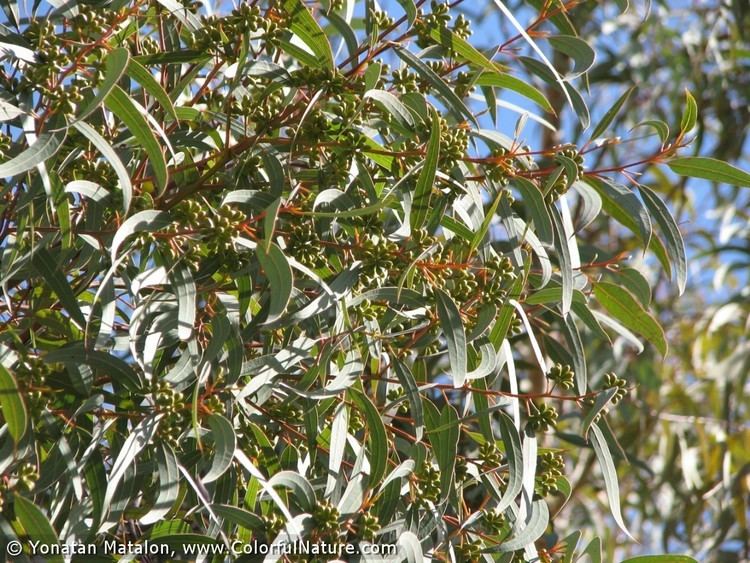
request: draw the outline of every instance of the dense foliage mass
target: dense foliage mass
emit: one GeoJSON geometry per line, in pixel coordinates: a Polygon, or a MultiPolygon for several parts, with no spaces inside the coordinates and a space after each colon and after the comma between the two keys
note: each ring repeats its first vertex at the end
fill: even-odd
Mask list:
{"type": "Polygon", "coordinates": [[[556,522],[576,509],[572,476],[602,484],[615,524],[629,535],[621,510],[615,460],[624,457],[608,419],[636,382],[626,376],[630,350],[643,351],[643,338],[663,357],[668,341],[651,309],[651,287],[640,271],[627,266],[627,253],[645,250],[684,290],[688,267],[681,233],[659,193],[637,181],[636,171],[665,161],[676,174],[750,186],[749,174],[709,158],[678,156],[697,120],[697,104],[689,93],[676,128],[655,120],[640,124],[638,135],[653,134],[649,152],[635,154],[609,131],[632,93],[627,89],[582,138],[528,145],[527,117],[571,106],[585,129],[590,114],[573,83],[585,81],[595,53],[577,34],[563,4],[531,2],[536,16],[527,30],[500,0],[491,6],[513,34],[473,42],[469,20],[448,4],[402,1],[384,13],[369,2],[334,2],[308,7],[299,0],[246,3],[209,14],[204,7],[173,1],[116,1],[106,4],[5,5],[0,111],[3,123],[0,362],[2,537],[53,543],[215,545],[231,550],[254,541],[276,543],[302,538],[321,544],[398,544],[397,560],[576,561],[583,553],[600,560],[600,539],[579,543],[581,532],[556,522]],[[508,91],[535,109],[508,129],[508,91]],[[583,245],[587,231],[611,228],[612,237],[583,245]],[[619,245],[614,223],[634,234],[635,245],[619,245]],[[573,61],[560,72],[545,53],[573,61]]]}

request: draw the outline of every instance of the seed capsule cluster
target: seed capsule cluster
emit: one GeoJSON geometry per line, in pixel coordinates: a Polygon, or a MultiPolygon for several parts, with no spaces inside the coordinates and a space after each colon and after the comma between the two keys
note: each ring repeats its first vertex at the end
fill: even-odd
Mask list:
{"type": "Polygon", "coordinates": [[[555,363],[550,369],[547,376],[550,380],[561,387],[566,390],[572,389],[574,387],[575,373],[570,365],[565,364],[555,363]]]}
{"type": "Polygon", "coordinates": [[[415,477],[412,481],[411,497],[413,502],[422,507],[427,507],[430,502],[434,503],[438,501],[440,497],[440,471],[429,463],[425,461],[413,477],[415,477]]]}
{"type": "Polygon", "coordinates": [[[546,452],[538,456],[537,461],[537,469],[535,483],[535,491],[541,498],[557,492],[559,488],[557,483],[559,478],[563,475],[564,465],[564,461],[561,455],[553,452],[546,452]]]}
{"type": "Polygon", "coordinates": [[[627,380],[620,378],[613,372],[609,373],[605,374],[603,387],[606,389],[617,388],[617,390],[609,402],[613,405],[615,405],[621,401],[627,394],[627,380]]]}
{"type": "Polygon", "coordinates": [[[553,407],[543,403],[536,408],[536,411],[531,414],[528,419],[528,425],[534,432],[544,432],[550,427],[554,428],[557,424],[558,414],[557,410],[553,407]]]}

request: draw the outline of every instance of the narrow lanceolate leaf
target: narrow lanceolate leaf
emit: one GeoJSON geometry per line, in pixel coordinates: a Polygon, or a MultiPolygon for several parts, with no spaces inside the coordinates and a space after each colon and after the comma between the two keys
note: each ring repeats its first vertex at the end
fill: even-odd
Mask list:
{"type": "Polygon", "coordinates": [[[335,66],[332,51],[326,35],[320,27],[315,19],[301,0],[284,0],[284,8],[291,18],[289,29],[301,39],[305,44],[315,55],[317,66],[324,66],[331,69],[335,66]]]}
{"type": "Polygon", "coordinates": [[[97,93],[85,106],[76,117],[76,121],[83,120],[96,110],[117,84],[127,68],[130,59],[128,49],[124,48],[117,48],[107,53],[105,60],[104,78],[97,86],[97,93]]]}
{"type": "Polygon", "coordinates": [[[439,157],[440,145],[440,136],[441,130],[440,119],[436,111],[433,110],[430,136],[427,147],[425,160],[417,181],[413,199],[410,220],[410,224],[413,231],[421,228],[425,220],[430,209],[430,201],[436,174],[439,157]]]}
{"type": "Polygon", "coordinates": [[[58,263],[46,248],[38,248],[33,251],[32,258],[32,263],[35,269],[42,278],[47,286],[54,291],[63,306],[73,321],[81,328],[85,327],[86,321],[80,309],[79,305],[71,287],[63,274],[58,267],[58,263]]]}
{"type": "Polygon", "coordinates": [[[591,139],[596,139],[604,133],[627,101],[636,87],[631,87],[621,96],[605,114],[601,120],[597,125],[591,135],[591,139]]]}
{"type": "Polygon", "coordinates": [[[577,114],[578,113],[574,105],[567,87],[563,79],[544,53],[529,35],[525,28],[518,21],[511,10],[500,0],[494,0],[495,3],[509,20],[513,26],[523,38],[531,47],[540,58],[554,77],[554,78],[562,89],[567,101],[577,114]]]}
{"type": "MultiPolygon", "coordinates": [[[[159,417],[149,416],[136,426],[125,441],[112,467],[104,498],[103,504],[105,508],[109,507],[117,492],[123,478],[127,470],[134,462],[140,453],[152,439],[157,430],[159,417]]],[[[100,529],[100,532],[107,530],[113,523],[105,522],[100,529]]]]}
{"type": "Polygon", "coordinates": [[[459,437],[460,432],[458,415],[454,407],[448,404],[444,406],[441,413],[430,401],[425,401],[425,418],[429,439],[431,445],[440,470],[441,498],[448,498],[452,489],[459,437]]]}
{"type": "Polygon", "coordinates": [[[695,126],[698,115],[698,110],[696,100],[686,88],[685,92],[686,96],[686,107],[681,120],[681,132],[686,133],[692,130],[695,126]]]}
{"type": "Polygon", "coordinates": [[[598,394],[594,404],[587,413],[582,424],[581,435],[586,439],[588,439],[588,434],[591,426],[600,414],[609,403],[618,390],[618,387],[613,387],[604,390],[598,394]]]}
{"type": "Polygon", "coordinates": [[[158,468],[159,482],[159,493],[150,511],[140,519],[141,525],[149,525],[160,521],[172,508],[179,495],[179,486],[180,476],[177,458],[174,452],[170,447],[163,444],[156,449],[156,463],[158,468]]]}
{"type": "Polygon", "coordinates": [[[224,474],[230,466],[232,462],[236,445],[236,436],[232,424],[224,417],[218,414],[211,414],[208,419],[208,423],[211,430],[211,434],[214,444],[214,455],[211,467],[206,475],[202,480],[205,484],[214,481],[224,474]]]}
{"type": "Polygon", "coordinates": [[[86,137],[108,162],[112,167],[118,179],[122,192],[123,208],[124,214],[128,213],[132,196],[132,186],[129,173],[114,149],[105,138],[100,135],[95,129],[86,123],[83,122],[73,123],[73,127],[86,137]]]}
{"type": "Polygon", "coordinates": [[[605,486],[610,509],[614,518],[620,529],[632,539],[634,539],[628,530],[621,515],[618,479],[615,466],[608,446],[604,436],[596,423],[591,426],[591,443],[598,459],[605,482],[605,486]]]}
{"type": "Polygon", "coordinates": [[[502,511],[510,505],[521,491],[523,487],[523,469],[522,448],[519,433],[510,417],[501,411],[497,419],[499,423],[500,433],[505,449],[508,467],[508,483],[505,491],[501,499],[498,504],[497,510],[502,511]]]}
{"type": "Polygon", "coordinates": [[[167,167],[164,154],[153,132],[144,117],[131,100],[127,93],[118,86],[115,86],[105,99],[105,104],[125,125],[138,142],[139,146],[144,148],[148,156],[155,178],[155,183],[162,192],[166,187],[168,179],[167,167]]]}
{"type": "Polygon", "coordinates": [[[388,465],[388,442],[385,427],[380,414],[371,401],[364,393],[354,388],[349,388],[346,393],[363,415],[367,423],[368,444],[370,468],[369,487],[374,488],[378,485],[385,475],[388,465]]]}
{"type": "Polygon", "coordinates": [[[57,534],[47,518],[35,504],[29,500],[19,495],[15,494],[13,497],[13,510],[16,518],[15,522],[20,525],[25,533],[19,533],[19,535],[24,535],[30,540],[46,547],[50,549],[49,555],[45,555],[44,560],[51,563],[63,563],[63,556],[58,554],[60,552],[57,534]]]}
{"type": "Polygon", "coordinates": [[[364,98],[371,98],[382,109],[393,117],[397,122],[406,127],[414,127],[414,119],[411,113],[405,105],[394,95],[384,90],[372,89],[365,93],[364,98]]]}
{"type": "Polygon", "coordinates": [[[270,296],[269,312],[267,322],[273,321],[279,318],[283,313],[290,299],[293,283],[293,276],[291,268],[285,255],[277,245],[271,244],[267,253],[259,246],[257,250],[257,256],[262,267],[269,282],[270,296]]]}
{"type": "Polygon", "coordinates": [[[649,246],[652,230],[650,218],[644,205],[638,197],[628,187],[609,181],[586,177],[586,182],[600,194],[604,210],[639,237],[645,247],[649,246]]]}
{"type": "Polygon", "coordinates": [[[500,72],[491,73],[485,72],[478,77],[475,83],[478,86],[489,86],[511,90],[523,96],[532,101],[548,112],[554,112],[553,107],[543,93],[539,90],[525,81],[508,74],[498,73],[500,72]]]}
{"type": "Polygon", "coordinates": [[[85,348],[82,343],[74,343],[51,351],[43,356],[46,363],[60,363],[76,365],[87,365],[104,374],[111,376],[116,385],[134,392],[142,392],[142,382],[138,374],[131,366],[122,359],[105,352],[85,348]]]}
{"type": "Polygon", "coordinates": [[[166,226],[169,222],[169,216],[167,213],[155,210],[146,210],[135,214],[127,219],[120,227],[115,234],[111,243],[110,258],[114,263],[121,246],[127,238],[133,234],[141,232],[154,232],[166,226]]]}
{"type": "Polygon", "coordinates": [[[44,162],[48,159],[55,155],[62,145],[66,137],[67,130],[57,131],[57,132],[40,134],[32,145],[13,158],[6,162],[0,164],[0,178],[12,177],[25,172],[44,162]]]}
{"type": "Polygon", "coordinates": [[[181,341],[187,341],[192,337],[196,315],[196,288],[190,268],[184,264],[178,264],[172,271],[170,277],[176,293],[178,301],[178,336],[181,341]]]}
{"type": "Polygon", "coordinates": [[[524,206],[528,211],[531,219],[533,220],[535,233],[540,240],[548,244],[552,244],[554,240],[554,233],[549,211],[544,201],[543,194],[536,184],[524,178],[518,176],[513,179],[513,185],[517,188],[521,195],[524,206]]]}
{"type": "Polygon", "coordinates": [[[492,552],[499,551],[505,553],[522,549],[536,541],[544,532],[549,522],[549,510],[544,500],[537,500],[533,502],[531,513],[525,526],[512,538],[506,541],[502,542],[499,546],[491,548],[485,551],[492,552]]]}
{"type": "Polygon", "coordinates": [[[143,89],[156,99],[169,116],[177,122],[178,118],[175,108],[171,99],[159,82],[154,78],[149,70],[134,59],[130,59],[127,64],[127,71],[128,75],[139,83],[143,89]]]}
{"type": "Polygon", "coordinates": [[[10,434],[14,442],[18,443],[25,433],[27,426],[27,412],[22,395],[12,374],[0,363],[0,407],[2,411],[2,416],[10,434]]]}
{"type": "Polygon", "coordinates": [[[441,289],[435,289],[438,317],[447,342],[451,373],[454,387],[459,388],[465,384],[467,369],[467,347],[465,332],[459,309],[453,299],[441,289]]]}
{"type": "Polygon", "coordinates": [[[740,169],[728,163],[715,159],[707,157],[681,157],[673,159],[668,162],[668,166],[678,175],[699,178],[721,183],[725,183],[731,185],[745,187],[750,187],[750,173],[740,169]]]}
{"type": "Polygon", "coordinates": [[[460,118],[463,117],[470,121],[478,127],[478,123],[475,117],[461,99],[457,95],[452,87],[449,85],[425,63],[415,55],[406,49],[400,46],[395,46],[395,53],[409,66],[432,85],[455,115],[460,118]]]}
{"type": "Polygon", "coordinates": [[[414,430],[417,440],[421,440],[424,430],[424,419],[422,403],[417,385],[414,376],[406,364],[394,358],[393,361],[394,370],[401,385],[405,391],[410,407],[414,425],[414,430]]]}
{"type": "Polygon", "coordinates": [[[573,293],[573,273],[570,253],[560,213],[555,206],[550,206],[550,212],[555,233],[554,241],[557,254],[561,277],[562,295],[561,310],[563,316],[567,316],[571,308],[573,293]]]}
{"type": "Polygon", "coordinates": [[[580,38],[570,35],[551,36],[548,40],[551,46],[556,50],[570,57],[574,62],[574,67],[573,71],[575,76],[579,76],[589,70],[594,63],[596,57],[594,51],[587,42],[580,38]]]}
{"type": "Polygon", "coordinates": [[[491,61],[483,54],[468,42],[446,27],[432,27],[429,32],[432,39],[445,48],[456,52],[464,60],[492,73],[497,72],[500,67],[491,61]]]}
{"type": "Polygon", "coordinates": [[[642,185],[638,188],[651,216],[656,222],[662,232],[665,240],[667,252],[674,269],[680,295],[684,292],[687,280],[687,265],[685,244],[676,222],[666,205],[658,195],[647,187],[642,185]]]}
{"type": "Polygon", "coordinates": [[[25,111],[1,99],[0,100],[0,122],[9,121],[17,117],[26,113],[25,111]]]}
{"type": "Polygon", "coordinates": [[[609,282],[600,282],[594,285],[594,293],[597,299],[610,315],[620,322],[627,328],[644,337],[655,346],[664,357],[667,352],[667,343],[663,329],[652,315],[645,311],[636,298],[624,288],[609,282]]]}

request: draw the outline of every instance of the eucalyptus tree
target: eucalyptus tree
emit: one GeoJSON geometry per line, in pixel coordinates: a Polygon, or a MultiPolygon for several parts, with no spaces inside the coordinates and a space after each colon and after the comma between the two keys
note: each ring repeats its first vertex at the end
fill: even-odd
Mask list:
{"type": "Polygon", "coordinates": [[[576,84],[584,83],[595,53],[576,33],[564,5],[542,4],[528,28],[499,0],[489,6],[513,32],[489,49],[472,38],[471,23],[448,4],[403,1],[383,12],[372,2],[336,1],[308,7],[299,0],[246,3],[231,9],[167,1],[115,0],[109,3],[4,3],[2,94],[2,326],[0,333],[2,535],[8,547],[19,538],[28,557],[37,541],[61,553],[86,543],[112,552],[113,546],[166,546],[189,555],[200,545],[219,560],[248,546],[304,540],[311,545],[398,545],[400,560],[578,560],[584,553],[598,561],[601,541],[579,542],[581,532],[557,524],[576,509],[570,476],[594,459],[614,523],[630,537],[619,503],[617,435],[607,420],[634,384],[627,374],[587,360],[587,342],[599,339],[667,355],[667,338],[650,309],[650,284],[625,261],[632,246],[615,236],[598,248],[577,244],[589,227],[618,223],[684,290],[688,265],[680,232],[661,197],[629,173],[645,165],[667,165],[676,173],[748,186],[749,174],[717,160],[679,155],[697,121],[696,101],[688,94],[678,130],[670,134],[659,120],[642,124],[655,133],[653,150],[634,159],[609,129],[629,96],[629,90],[593,124],[576,84]],[[532,120],[552,110],[551,91],[572,107],[586,131],[548,147],[528,144],[522,116],[511,135],[502,132],[508,91],[528,101],[532,120]],[[551,50],[572,58],[572,69],[559,71],[550,61],[551,50]],[[595,157],[605,149],[613,162],[598,167],[595,157]],[[549,85],[538,88],[529,73],[549,85]]]}

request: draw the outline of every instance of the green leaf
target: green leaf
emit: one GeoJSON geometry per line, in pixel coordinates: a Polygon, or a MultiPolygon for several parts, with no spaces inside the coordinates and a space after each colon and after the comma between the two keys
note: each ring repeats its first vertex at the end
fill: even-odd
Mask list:
{"type": "Polygon", "coordinates": [[[159,493],[149,512],[140,519],[140,525],[149,525],[160,521],[167,515],[179,497],[180,485],[180,476],[177,458],[175,454],[169,446],[162,444],[156,448],[156,461],[158,469],[159,481],[159,493]]]}
{"type": "Polygon", "coordinates": [[[466,61],[474,64],[483,69],[492,73],[496,73],[500,70],[500,66],[492,62],[483,54],[465,40],[446,27],[432,27],[429,31],[429,36],[445,49],[454,51],[466,61]]]}
{"type": "Polygon", "coordinates": [[[216,515],[225,519],[248,530],[253,530],[262,531],[265,525],[264,520],[259,516],[246,510],[234,506],[223,504],[212,504],[211,507],[216,515]]]}
{"type": "Polygon", "coordinates": [[[513,184],[520,193],[524,205],[529,213],[529,217],[533,222],[535,229],[535,233],[540,240],[548,244],[554,243],[554,233],[552,221],[550,217],[550,213],[545,203],[542,192],[536,184],[524,178],[518,176],[513,179],[513,184]]]}
{"type": "Polygon", "coordinates": [[[284,312],[289,301],[291,295],[293,284],[293,276],[291,268],[287,259],[282,250],[275,244],[272,243],[267,253],[259,246],[257,250],[258,259],[264,271],[269,283],[270,293],[269,315],[266,322],[271,322],[279,318],[284,312]]]}
{"type": "Polygon", "coordinates": [[[622,185],[607,180],[601,181],[587,177],[586,180],[602,197],[603,208],[613,217],[639,237],[644,246],[648,246],[651,240],[652,230],[651,222],[645,206],[633,191],[622,185]]]}
{"type": "Polygon", "coordinates": [[[668,161],[668,165],[677,175],[699,178],[721,183],[725,183],[731,185],[745,187],[750,187],[750,173],[742,170],[728,163],[713,158],[705,157],[679,157],[668,161]]]}
{"type": "Polygon", "coordinates": [[[236,445],[236,436],[232,425],[224,416],[217,414],[211,414],[208,418],[208,423],[211,430],[211,434],[214,444],[214,455],[211,467],[206,475],[202,480],[205,484],[216,480],[227,471],[231,465],[236,445]]]}
{"type": "MultiPolygon", "coordinates": [[[[110,472],[103,503],[104,509],[108,510],[126,473],[141,452],[152,440],[157,430],[160,415],[146,417],[137,425],[126,439],[113,464],[110,472]]],[[[100,527],[99,532],[105,532],[117,522],[106,522],[100,527]]]]}
{"type": "Polygon", "coordinates": [[[405,363],[393,358],[392,360],[394,369],[400,384],[404,388],[409,404],[414,425],[415,437],[420,441],[424,431],[424,417],[422,403],[417,385],[414,376],[405,363]]]}
{"type": "Polygon", "coordinates": [[[444,406],[441,413],[429,400],[424,400],[424,410],[428,436],[436,460],[441,473],[440,478],[441,497],[445,499],[451,494],[460,432],[458,415],[454,407],[449,404],[444,406]]]}
{"type": "Polygon", "coordinates": [[[635,85],[625,91],[622,95],[605,114],[592,133],[590,139],[598,139],[607,129],[629,98],[632,93],[635,89],[635,85]]]}
{"type": "Polygon", "coordinates": [[[365,416],[369,448],[370,474],[368,486],[373,489],[378,485],[385,475],[388,465],[388,440],[384,424],[379,413],[369,398],[362,392],[354,388],[350,388],[346,391],[348,396],[365,416]]]}
{"type": "Polygon", "coordinates": [[[11,373],[0,363],[0,407],[2,410],[2,415],[8,428],[9,433],[15,443],[18,443],[25,434],[27,427],[27,413],[23,398],[15,379],[11,373]]]}
{"type": "Polygon", "coordinates": [[[490,548],[484,551],[491,552],[499,551],[505,553],[522,549],[531,544],[541,537],[549,523],[549,510],[544,500],[535,500],[532,505],[531,514],[527,517],[527,521],[524,527],[511,539],[502,542],[499,546],[490,548]]]}
{"type": "Polygon", "coordinates": [[[113,148],[106,139],[99,134],[95,129],[86,123],[83,122],[73,123],[73,127],[86,137],[110,164],[118,178],[121,190],[122,190],[123,211],[127,216],[132,198],[132,186],[129,173],[113,148]]]}
{"type": "Polygon", "coordinates": [[[33,252],[31,261],[35,269],[44,280],[45,284],[52,289],[74,322],[82,329],[86,326],[86,320],[81,311],[79,305],[71,287],[63,274],[60,270],[56,261],[46,248],[37,247],[33,252]]]}
{"type": "Polygon", "coordinates": [[[572,58],[574,62],[574,75],[577,76],[582,74],[589,70],[593,65],[596,57],[594,50],[590,47],[588,43],[581,38],[569,35],[553,36],[548,38],[550,45],[556,50],[572,58]]]}
{"type": "Polygon", "coordinates": [[[641,127],[649,127],[655,130],[659,137],[662,144],[666,143],[669,138],[669,129],[668,125],[664,122],[660,120],[644,120],[633,127],[631,131],[641,127]]]}
{"type": "Polygon", "coordinates": [[[500,73],[498,72],[490,73],[484,72],[475,81],[476,86],[489,86],[507,89],[515,92],[523,96],[532,101],[548,112],[554,112],[553,107],[542,92],[527,82],[509,74],[500,73]]]}
{"type": "Polygon", "coordinates": [[[644,308],[648,308],[651,302],[651,289],[649,284],[645,277],[637,270],[633,268],[623,268],[617,272],[617,277],[620,284],[630,291],[640,302],[644,308]]]}
{"type": "Polygon", "coordinates": [[[83,120],[96,110],[110,93],[117,84],[128,66],[130,58],[128,49],[124,48],[118,48],[112,50],[106,54],[105,61],[104,76],[101,83],[97,84],[97,93],[86,105],[84,109],[76,116],[76,121],[83,120]]]}
{"type": "Polygon", "coordinates": [[[47,518],[37,506],[29,500],[17,494],[13,494],[13,504],[16,520],[25,532],[25,536],[32,540],[50,548],[50,554],[44,557],[45,562],[52,563],[63,563],[63,557],[60,555],[54,555],[54,546],[59,546],[59,542],[57,534],[47,518]]]}
{"type": "Polygon", "coordinates": [[[301,0],[284,0],[283,6],[285,11],[289,14],[290,18],[289,29],[301,39],[310,49],[315,55],[314,61],[314,66],[325,67],[330,69],[334,69],[334,60],[332,51],[326,35],[320,27],[315,19],[306,7],[301,0]]]}
{"type": "Polygon", "coordinates": [[[115,86],[105,99],[105,104],[125,125],[138,142],[139,146],[145,150],[148,156],[160,194],[167,187],[168,173],[164,154],[153,132],[149,126],[145,118],[133,103],[127,93],[118,86],[115,86]]]}
{"type": "Polygon", "coordinates": [[[112,239],[110,253],[110,257],[113,263],[116,261],[118,252],[120,247],[127,238],[135,233],[146,232],[154,232],[166,226],[170,223],[170,218],[168,213],[156,210],[146,210],[135,214],[122,223],[112,239]]]}
{"type": "Polygon", "coordinates": [[[627,528],[622,517],[620,506],[620,501],[618,479],[616,469],[608,446],[604,436],[596,423],[591,426],[591,444],[599,462],[604,479],[607,496],[611,512],[615,521],[623,532],[632,539],[634,539],[627,528]]]}
{"type": "Polygon", "coordinates": [[[568,244],[559,210],[554,206],[550,206],[550,213],[555,234],[554,243],[557,254],[561,278],[562,295],[561,310],[563,317],[567,316],[571,308],[573,295],[573,275],[572,264],[568,244]]]}
{"type": "MultiPolygon", "coordinates": [[[[570,106],[578,113],[573,103],[568,89],[564,80],[549,60],[543,51],[530,36],[526,29],[516,18],[512,11],[500,0],[494,0],[495,3],[517,31],[529,45],[542,61],[562,90],[570,106]]],[[[586,128],[588,125],[584,125],[586,128]]]]}
{"type": "Polygon", "coordinates": [[[451,297],[441,289],[435,288],[435,294],[439,321],[447,342],[451,373],[454,387],[459,388],[465,384],[467,372],[467,347],[465,332],[459,309],[451,297]]]}
{"type": "Polygon", "coordinates": [[[177,122],[178,118],[175,108],[171,99],[159,82],[153,77],[150,71],[134,59],[130,59],[127,64],[127,71],[128,75],[139,83],[143,88],[147,92],[156,99],[169,116],[177,122]]]}
{"type": "Polygon", "coordinates": [[[617,387],[613,387],[604,390],[598,393],[594,404],[587,413],[582,424],[581,435],[586,439],[588,439],[589,430],[595,419],[605,408],[609,403],[612,398],[617,393],[618,389],[617,387]]]}
{"type": "Polygon", "coordinates": [[[468,252],[469,257],[480,245],[489,231],[491,224],[494,219],[497,208],[503,196],[503,192],[499,192],[490,206],[486,211],[484,218],[480,227],[473,235],[470,241],[468,252]]]}
{"type": "Polygon", "coordinates": [[[514,500],[521,491],[523,487],[523,468],[522,449],[520,436],[512,421],[508,415],[501,411],[497,416],[501,437],[504,445],[508,467],[508,483],[505,491],[497,506],[498,511],[505,510],[514,500]]]}
{"type": "Polygon", "coordinates": [[[667,352],[667,344],[663,329],[652,315],[645,311],[639,302],[625,289],[610,282],[600,282],[594,285],[594,293],[597,299],[607,311],[610,314],[627,328],[641,335],[654,345],[664,357],[667,352]]]}
{"type": "Polygon", "coordinates": [[[92,367],[102,374],[110,376],[114,383],[134,392],[142,392],[143,384],[139,376],[127,362],[106,352],[84,348],[83,343],[74,343],[49,352],[43,357],[46,363],[61,363],[77,365],[87,365],[92,367]]]}
{"type": "Polygon", "coordinates": [[[197,300],[196,288],[192,273],[189,267],[183,263],[176,265],[170,272],[170,276],[178,301],[178,338],[184,342],[192,338],[195,323],[196,313],[196,298],[197,300]]]}
{"type": "Polygon", "coordinates": [[[4,163],[0,164],[0,178],[12,177],[25,172],[44,162],[56,154],[62,145],[66,137],[67,130],[63,130],[52,133],[43,133],[39,135],[33,145],[29,147],[16,156],[4,163]]]}
{"type": "Polygon", "coordinates": [[[681,131],[683,134],[692,130],[695,126],[698,115],[698,110],[696,100],[686,88],[685,92],[686,96],[686,107],[681,120],[681,131]]]}
{"type": "Polygon", "coordinates": [[[441,127],[438,113],[433,109],[430,135],[427,147],[426,157],[418,178],[413,198],[410,219],[411,230],[416,230],[420,229],[424,223],[430,209],[430,201],[436,174],[439,159],[441,127]]]}
{"type": "Polygon", "coordinates": [[[414,118],[406,106],[394,95],[384,90],[373,89],[368,91],[364,94],[364,98],[371,98],[386,112],[392,116],[396,121],[404,127],[411,128],[415,126],[414,118]]]}
{"type": "Polygon", "coordinates": [[[476,119],[472,113],[460,98],[456,94],[453,88],[449,85],[426,64],[415,55],[403,47],[396,45],[395,50],[396,54],[409,66],[413,68],[419,75],[430,83],[459,120],[463,117],[478,126],[476,119]]]}

